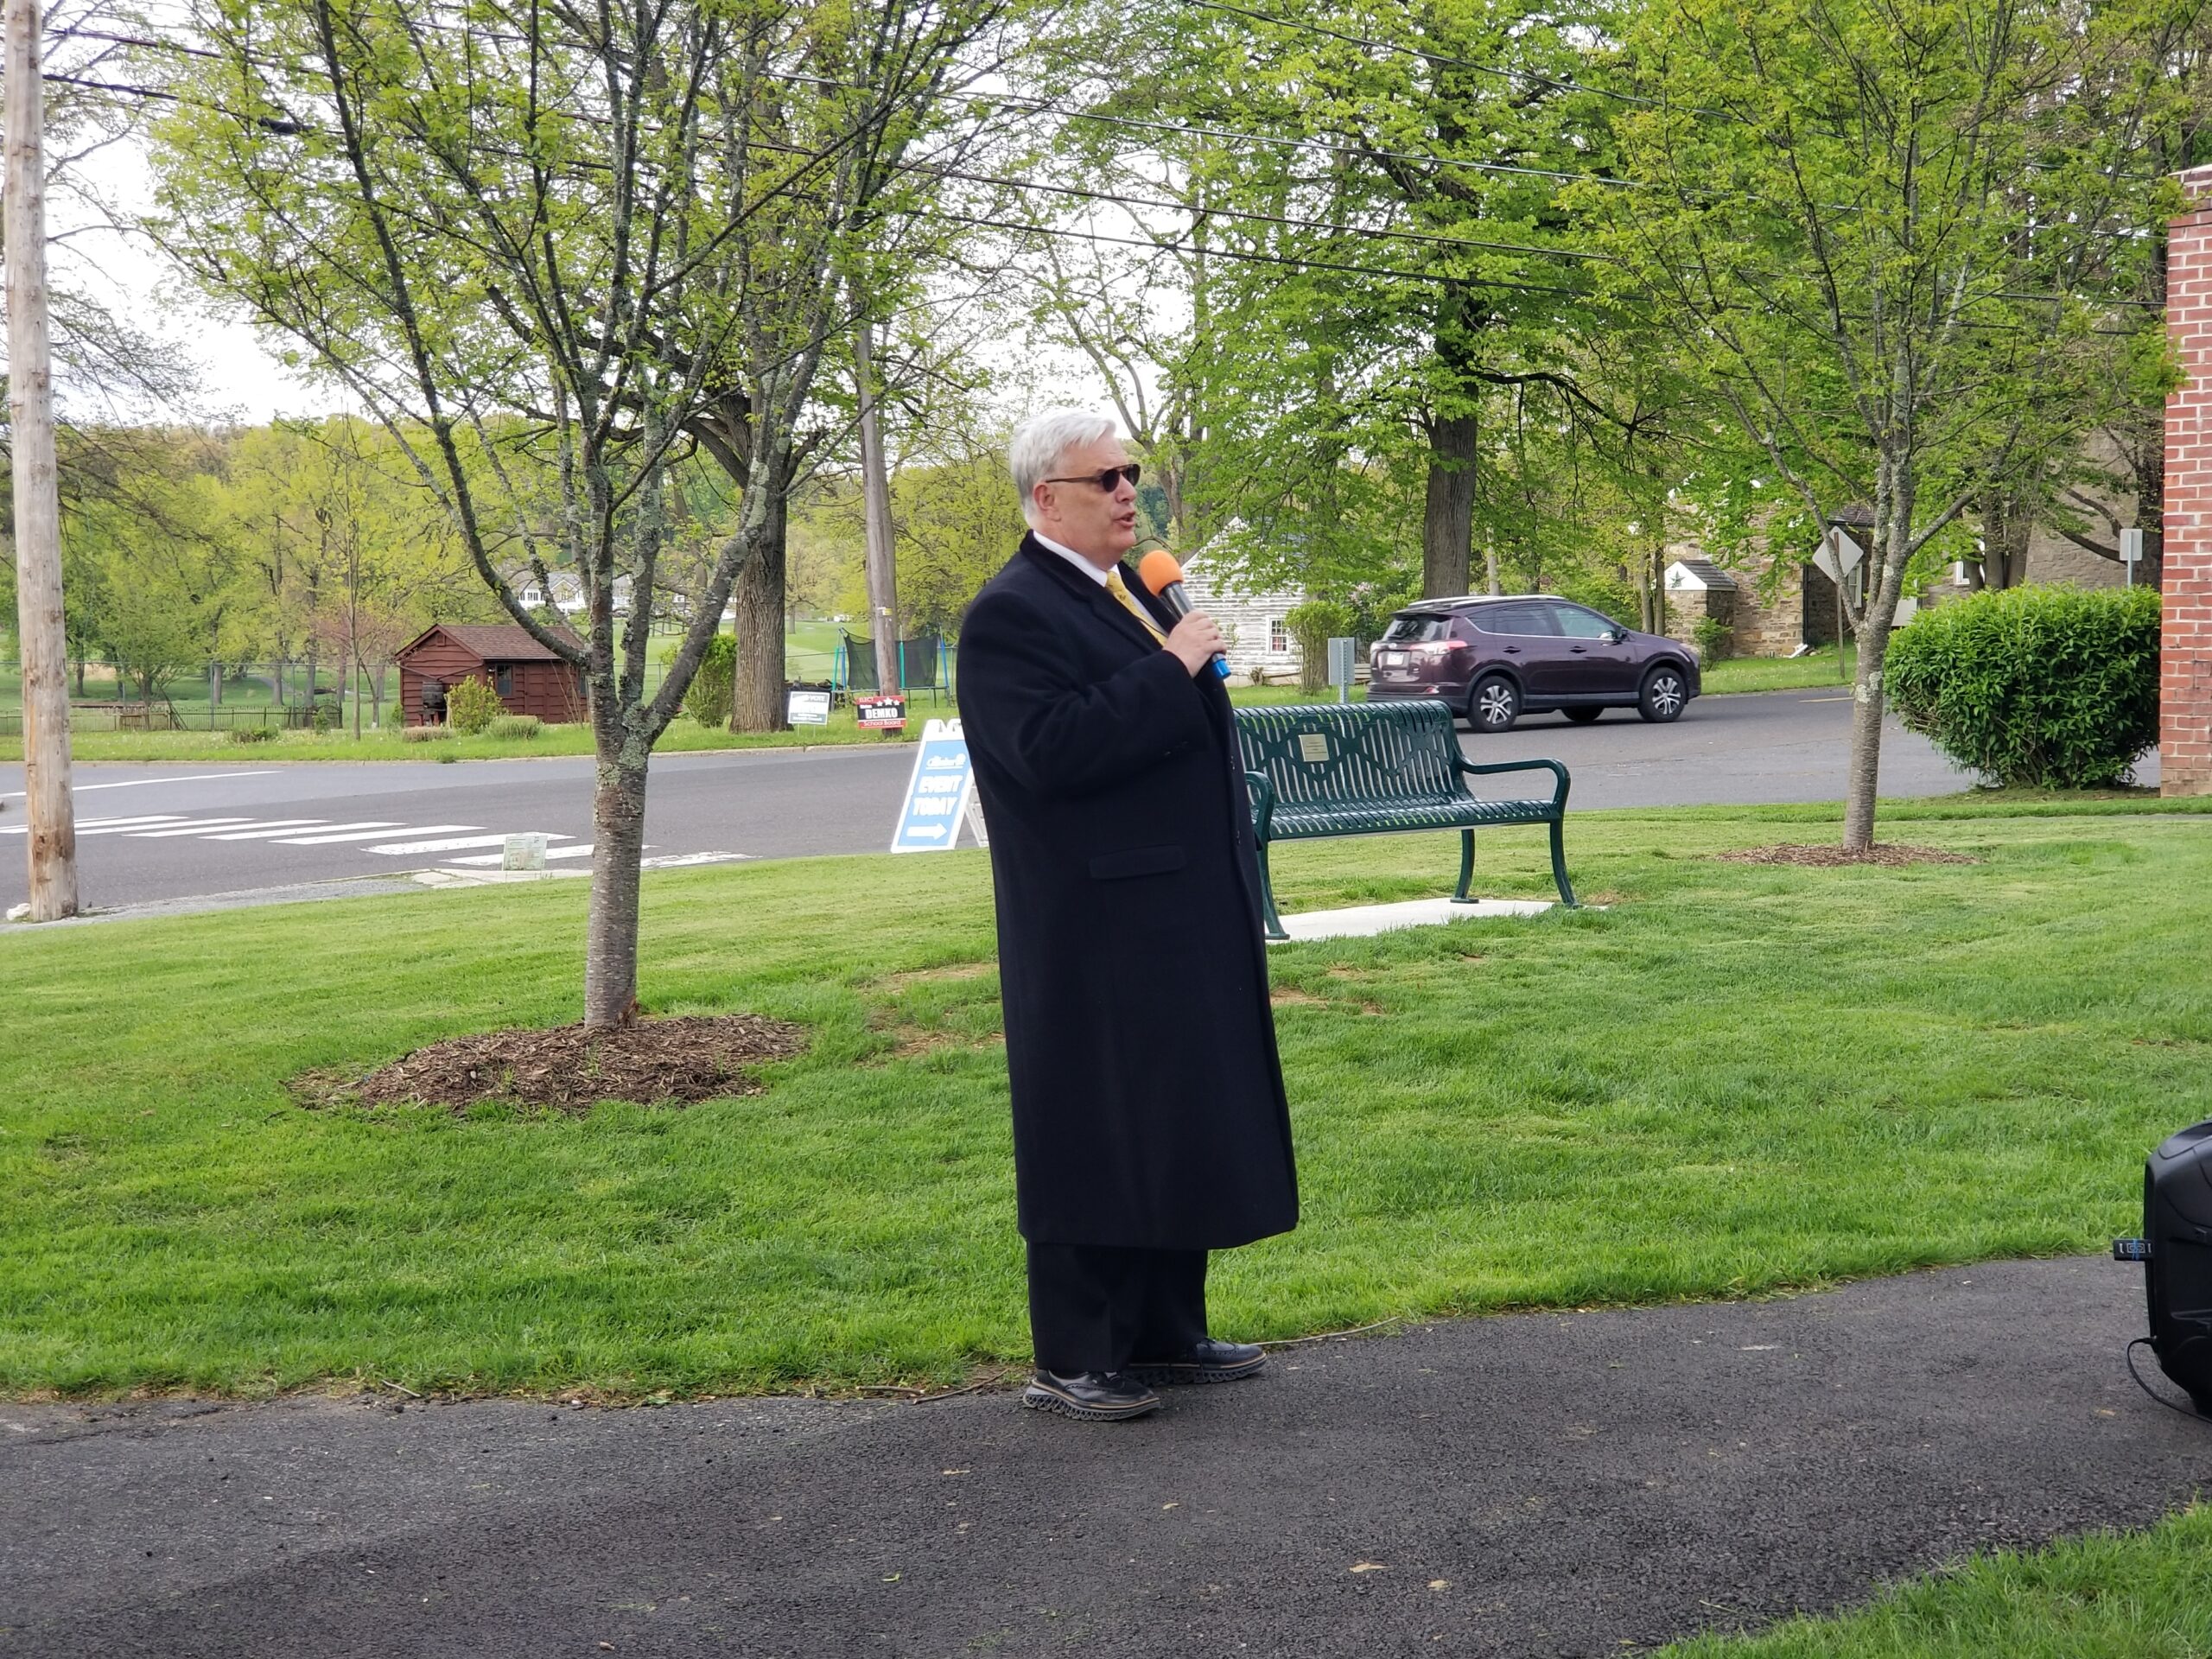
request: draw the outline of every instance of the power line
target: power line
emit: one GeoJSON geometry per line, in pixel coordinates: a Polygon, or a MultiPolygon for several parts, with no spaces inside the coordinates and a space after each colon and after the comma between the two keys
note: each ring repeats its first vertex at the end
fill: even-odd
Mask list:
{"type": "MultiPolygon", "coordinates": [[[[959,93],[973,105],[1009,106],[1124,129],[1186,135],[1367,160],[1395,160],[1481,173],[1598,184],[1616,188],[1669,190],[1681,199],[1698,200],[1734,200],[1774,206],[1745,190],[1706,190],[1595,173],[1528,167],[1367,145],[1236,131],[1190,122],[1154,121],[1065,107],[1060,101],[1017,93],[959,93]]],[[[1501,76],[1526,76],[1552,86],[1650,106],[1658,101],[1526,71],[1500,68],[1415,47],[1394,44],[1287,20],[1218,0],[1182,0],[1183,3],[1238,15],[1284,29],[1451,63],[1501,76]]],[[[296,67],[247,54],[219,53],[175,41],[88,29],[56,30],[57,38],[85,38],[218,61],[238,61],[281,73],[296,67]]],[[[813,86],[866,93],[874,90],[863,85],[824,77],[763,70],[764,78],[791,85],[813,86]]],[[[524,47],[533,44],[524,37],[444,24],[426,24],[430,31],[524,47]]],[[[2127,237],[2133,232],[2088,227],[2084,233],[2103,239],[2127,237]]],[[[2028,160],[2025,164],[2039,170],[2055,170],[2066,164],[2028,160]]],[[[2146,182],[2152,175],[2113,173],[2101,176],[2146,182]]],[[[1738,120],[1726,112],[1685,106],[1721,120],[1738,120]]],[[[1831,204],[1834,212],[1859,211],[1849,204],[1831,204]]],[[[1546,249],[1569,257],[1605,257],[1546,249]]],[[[1372,232],[1414,237],[1426,232],[1372,232]]]]}
{"type": "Polygon", "coordinates": [[[1571,247],[1548,248],[1527,245],[1490,241],[1412,230],[1332,225],[1325,221],[1236,209],[1161,200],[1084,188],[917,164],[909,170],[947,179],[1009,188],[1125,207],[1190,213],[1196,217],[1224,219],[1287,227],[1414,242],[1427,245],[1612,264],[1623,263],[1617,256],[1571,247]]]}
{"type": "MultiPolygon", "coordinates": [[[[1337,226],[1316,219],[1222,207],[1193,207],[1190,204],[918,163],[904,164],[897,170],[917,175],[1156,211],[1188,212],[1219,219],[1414,243],[1429,246],[1610,264],[1621,263],[1616,256],[1575,247],[1543,247],[1401,228],[1337,226]]],[[[226,54],[169,41],[79,29],[79,36],[220,61],[232,60],[226,54]]],[[[204,105],[234,119],[249,120],[278,135],[288,136],[308,130],[294,121],[244,116],[218,105],[204,105]]],[[[79,82],[82,85],[119,92],[138,92],[174,102],[193,102],[175,93],[108,83],[79,82]]],[[[747,148],[794,156],[812,154],[802,148],[757,138],[748,141],[747,148]]],[[[779,79],[836,86],[855,91],[868,90],[847,83],[827,82],[817,77],[776,76],[779,79]]],[[[287,66],[245,58],[256,67],[283,70],[287,66]]]]}
{"type": "MultiPolygon", "coordinates": [[[[1504,79],[1516,79],[1562,91],[1585,92],[1642,106],[1657,106],[1658,100],[1621,92],[1529,70],[1485,64],[1433,48],[1376,39],[1327,28],[1317,23],[1294,21],[1222,0],[1181,0],[1182,3],[1194,9],[1223,12],[1292,32],[1314,35],[1372,50],[1399,54],[1504,79]]],[[[1695,112],[1726,118],[1722,112],[1700,110],[1695,112]]]]}
{"type": "MultiPolygon", "coordinates": [[[[1621,264],[1619,257],[1587,250],[1493,242],[1412,231],[1332,226],[1319,221],[1226,208],[1211,208],[914,163],[893,170],[1051,194],[1128,207],[1146,207],[1284,226],[1484,251],[1621,264]]],[[[1580,290],[1450,272],[1417,271],[1348,262],[1245,252],[1216,247],[1205,250],[1211,257],[1241,263],[1428,282],[1455,281],[1472,286],[1590,300],[1594,296],[1580,290]]],[[[42,79],[83,88],[203,108],[279,136],[297,136],[315,130],[296,120],[254,115],[165,91],[49,73],[42,79]]],[[[960,214],[944,209],[908,209],[912,215],[1023,233],[1051,235],[1158,251],[1173,251],[1181,239],[1135,238],[960,214]]],[[[2024,302],[2061,303],[2081,300],[2079,296],[2001,291],[1991,297],[2024,302]]],[[[747,148],[799,156],[814,155],[802,148],[754,138],[747,148]]],[[[2091,302],[2163,310],[2159,302],[2115,298],[2091,302]]],[[[150,45],[205,57],[219,55],[175,43],[147,41],[150,45]]],[[[2017,325],[1977,322],[1967,326],[1986,330],[2011,330],[2017,325]]],[[[518,151],[492,150],[508,160],[531,160],[518,151]]],[[[571,163],[605,172],[607,163],[571,163]]]]}
{"type": "Polygon", "coordinates": [[[946,208],[911,209],[917,216],[1033,235],[1170,252],[1188,250],[1211,258],[1286,268],[1382,276],[1425,283],[1452,281],[1474,286],[1591,301],[1598,297],[1580,290],[1483,277],[1461,276],[1432,270],[1412,270],[1347,262],[1264,254],[1185,243],[1180,236],[1166,240],[1122,237],[1095,231],[1071,231],[1063,227],[963,214],[946,208]]]}
{"type": "MultiPolygon", "coordinates": [[[[1582,92],[1644,107],[1670,107],[1666,100],[1624,92],[1533,71],[1485,64],[1428,48],[1351,34],[1311,22],[1291,20],[1221,0],[1180,0],[1185,6],[1240,16],[1288,32],[1308,34],[1380,52],[1393,53],[1506,79],[1517,79],[1564,91],[1582,92]]],[[[1727,111],[1687,104],[1671,106],[1734,124],[1745,124],[1745,118],[1727,111]]],[[[2164,175],[2114,172],[2098,175],[2115,181],[2155,183],[2164,175]]],[[[2069,163],[2024,157],[2023,165],[2037,171],[2062,171],[2069,163]]]]}

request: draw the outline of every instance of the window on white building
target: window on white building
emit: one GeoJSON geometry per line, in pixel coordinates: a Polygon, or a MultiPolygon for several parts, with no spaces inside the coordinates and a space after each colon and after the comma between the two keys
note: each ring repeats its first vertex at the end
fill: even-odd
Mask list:
{"type": "Polygon", "coordinates": [[[1290,644],[1285,619],[1279,617],[1270,617],[1268,622],[1269,651],[1271,654],[1281,654],[1289,651],[1290,644]]]}

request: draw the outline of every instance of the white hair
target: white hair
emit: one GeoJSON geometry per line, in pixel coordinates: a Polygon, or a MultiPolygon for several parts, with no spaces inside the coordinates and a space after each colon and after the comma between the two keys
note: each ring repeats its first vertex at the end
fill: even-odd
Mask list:
{"type": "Polygon", "coordinates": [[[1033,524],[1035,509],[1033,495],[1033,486],[1049,476],[1067,450],[1116,435],[1119,428],[1114,417],[1095,410],[1065,405],[1050,407],[1019,423],[1008,444],[1007,461],[1025,519],[1033,524]]]}

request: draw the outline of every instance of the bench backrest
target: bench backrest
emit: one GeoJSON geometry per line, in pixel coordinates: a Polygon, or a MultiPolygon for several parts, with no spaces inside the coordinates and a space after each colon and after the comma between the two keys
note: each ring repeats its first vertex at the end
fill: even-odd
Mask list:
{"type": "Polygon", "coordinates": [[[1281,804],[1327,805],[1343,802],[1462,798],[1465,792],[1453,766],[1459,753],[1452,712],[1442,702],[1407,702],[1239,708],[1235,712],[1244,768],[1268,776],[1281,804]]]}

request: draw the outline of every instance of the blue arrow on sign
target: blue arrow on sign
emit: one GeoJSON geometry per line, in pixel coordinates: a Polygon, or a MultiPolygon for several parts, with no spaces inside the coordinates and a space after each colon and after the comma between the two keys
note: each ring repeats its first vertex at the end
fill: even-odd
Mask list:
{"type": "Polygon", "coordinates": [[[957,842],[961,823],[970,806],[974,781],[969,757],[959,720],[931,719],[925,725],[891,847],[893,853],[949,849],[957,842]]]}

